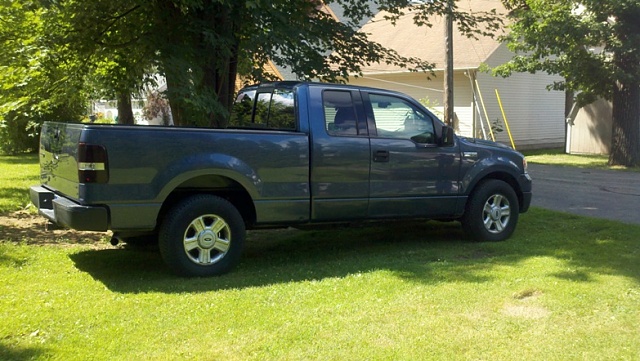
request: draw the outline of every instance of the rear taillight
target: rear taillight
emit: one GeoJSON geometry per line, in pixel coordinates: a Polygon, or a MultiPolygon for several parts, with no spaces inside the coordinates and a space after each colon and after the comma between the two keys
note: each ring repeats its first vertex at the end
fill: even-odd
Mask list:
{"type": "Polygon", "coordinates": [[[107,183],[109,179],[107,151],[105,147],[98,145],[94,145],[83,143],[79,143],[78,150],[78,175],[80,183],[107,183]]]}

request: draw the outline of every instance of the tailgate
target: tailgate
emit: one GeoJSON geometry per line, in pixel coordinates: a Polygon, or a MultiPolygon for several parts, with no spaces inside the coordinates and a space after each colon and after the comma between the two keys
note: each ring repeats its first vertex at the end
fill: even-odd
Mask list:
{"type": "Polygon", "coordinates": [[[78,149],[78,145],[84,125],[80,124],[51,122],[45,122],[41,133],[39,154],[40,154],[41,183],[55,192],[63,194],[72,199],[78,199],[78,165],[77,161],[78,149]]]}

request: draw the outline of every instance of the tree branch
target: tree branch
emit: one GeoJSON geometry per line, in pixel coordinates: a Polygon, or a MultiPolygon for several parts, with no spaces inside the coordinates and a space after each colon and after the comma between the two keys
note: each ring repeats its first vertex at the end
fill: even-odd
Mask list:
{"type": "Polygon", "coordinates": [[[94,41],[99,44],[99,38],[100,38],[107,32],[121,19],[125,17],[131,13],[135,11],[141,7],[140,5],[137,5],[132,8],[119,15],[110,18],[112,19],[110,23],[100,32],[98,36],[94,41]]]}

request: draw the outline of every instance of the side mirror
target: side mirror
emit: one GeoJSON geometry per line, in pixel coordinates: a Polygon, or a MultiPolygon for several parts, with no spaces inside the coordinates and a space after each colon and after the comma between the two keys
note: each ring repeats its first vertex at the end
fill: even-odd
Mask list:
{"type": "Polygon", "coordinates": [[[454,130],[452,127],[448,126],[443,126],[441,131],[441,135],[439,145],[443,147],[453,146],[455,142],[454,139],[454,130]]]}

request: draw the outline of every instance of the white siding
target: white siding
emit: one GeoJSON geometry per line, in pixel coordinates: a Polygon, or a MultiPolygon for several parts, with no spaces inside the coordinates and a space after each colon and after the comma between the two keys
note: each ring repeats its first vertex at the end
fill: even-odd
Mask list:
{"type": "Polygon", "coordinates": [[[438,104],[442,104],[443,90],[442,81],[433,80],[429,80],[427,74],[406,72],[404,73],[391,73],[385,74],[367,75],[357,78],[350,78],[349,83],[356,85],[373,87],[398,91],[406,94],[417,100],[428,98],[433,102],[438,104]]]}
{"type": "MultiPolygon", "coordinates": [[[[473,88],[469,74],[477,77],[490,122],[498,119],[504,131],[496,133],[496,140],[505,144],[511,144],[494,89],[498,89],[511,132],[517,149],[563,146],[565,138],[564,93],[559,91],[548,91],[546,86],[560,80],[559,76],[540,74],[517,73],[508,78],[495,77],[485,73],[479,73],[472,69],[468,71],[456,70],[454,78],[454,98],[455,112],[459,122],[456,133],[465,136],[482,136],[482,132],[478,112],[484,117],[484,110],[474,108],[473,88]]],[[[419,73],[394,73],[367,75],[363,77],[349,79],[351,84],[395,90],[409,95],[418,100],[428,98],[441,117],[443,109],[443,71],[437,71],[435,76],[419,73]]],[[[513,54],[502,44],[487,60],[488,66],[496,66],[509,60],[513,54]]],[[[484,119],[484,127],[489,137],[488,125],[484,119]]]]}
{"type": "MultiPolygon", "coordinates": [[[[564,115],[565,99],[564,92],[547,90],[546,86],[556,81],[561,81],[562,77],[540,73],[533,74],[525,73],[518,73],[506,78],[496,77],[483,73],[477,73],[478,81],[484,100],[490,120],[500,119],[501,124],[503,119],[496,95],[495,89],[498,89],[502,103],[515,144],[518,149],[548,146],[563,146],[565,137],[565,119],[564,115]]],[[[487,60],[488,66],[496,66],[509,60],[513,56],[503,44],[487,60]]],[[[510,144],[506,128],[503,124],[504,131],[497,134],[497,140],[506,144],[510,144]]]]}

